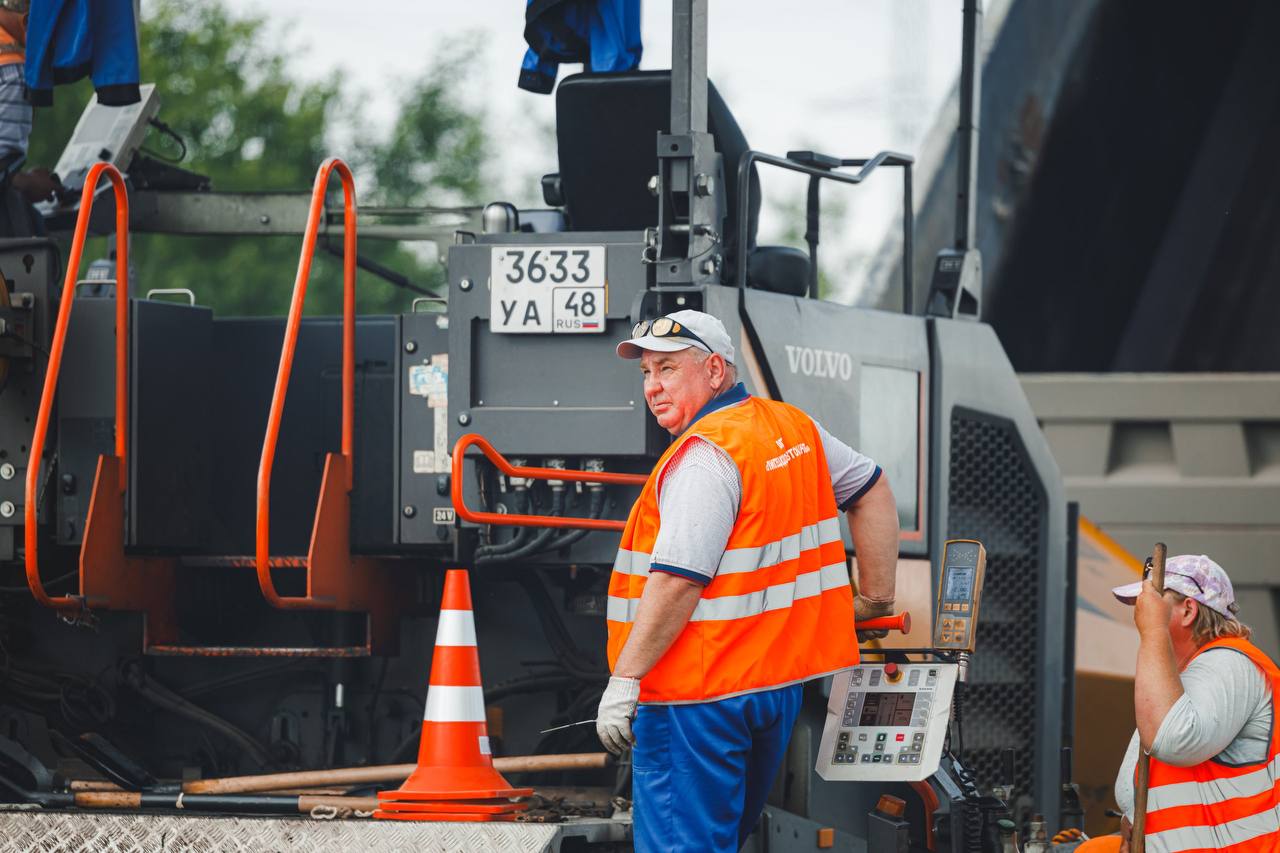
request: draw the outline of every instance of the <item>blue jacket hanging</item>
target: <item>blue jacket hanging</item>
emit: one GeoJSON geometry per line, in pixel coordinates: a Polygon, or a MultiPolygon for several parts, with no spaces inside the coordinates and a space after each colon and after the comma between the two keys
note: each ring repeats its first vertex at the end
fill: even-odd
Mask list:
{"type": "Polygon", "coordinates": [[[542,95],[553,92],[559,63],[582,63],[586,69],[598,72],[622,72],[638,68],[642,52],[640,29],[640,0],[527,0],[524,36],[529,48],[524,58],[519,80],[519,87],[542,95]]]}
{"type": "Polygon", "coordinates": [[[92,77],[99,103],[109,106],[123,106],[140,101],[138,41],[133,0],[42,0],[31,5],[28,19],[25,72],[29,98],[34,105],[45,107],[53,103],[53,86],[74,82],[86,76],[92,77]]]}

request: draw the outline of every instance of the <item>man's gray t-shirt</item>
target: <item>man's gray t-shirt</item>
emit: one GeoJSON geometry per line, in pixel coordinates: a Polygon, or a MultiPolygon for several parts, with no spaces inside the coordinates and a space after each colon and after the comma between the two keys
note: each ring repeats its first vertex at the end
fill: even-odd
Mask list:
{"type": "MultiPolygon", "coordinates": [[[[1273,716],[1273,699],[1268,681],[1260,669],[1244,654],[1229,648],[1214,648],[1197,655],[1180,675],[1184,693],[1174,704],[1162,722],[1152,747],[1152,755],[1163,762],[1179,766],[1193,766],[1215,757],[1226,763],[1236,765],[1264,761],[1268,756],[1273,716]]],[[[1134,775],[1139,749],[1139,735],[1135,730],[1115,782],[1116,802],[1122,812],[1133,820],[1134,775]]]]}

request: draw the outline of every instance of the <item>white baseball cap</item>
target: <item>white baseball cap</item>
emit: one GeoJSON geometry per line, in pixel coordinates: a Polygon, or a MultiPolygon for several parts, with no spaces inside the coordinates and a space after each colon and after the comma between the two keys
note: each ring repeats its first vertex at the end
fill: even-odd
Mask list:
{"type": "MultiPolygon", "coordinates": [[[[1164,588],[1175,591],[1186,597],[1192,598],[1228,618],[1234,619],[1239,610],[1231,581],[1222,567],[1206,555],[1178,555],[1167,559],[1164,575],[1164,588]]],[[[1117,599],[1126,605],[1133,605],[1143,589],[1143,581],[1137,581],[1111,590],[1117,599]]],[[[1143,574],[1144,581],[1149,575],[1151,568],[1149,558],[1143,574]]]]}
{"type": "Polygon", "coordinates": [[[659,352],[673,352],[695,347],[704,351],[721,355],[729,363],[734,363],[734,349],[725,326],[718,318],[704,312],[687,309],[636,324],[629,339],[619,343],[616,348],[617,355],[625,359],[640,359],[644,350],[659,352]]]}

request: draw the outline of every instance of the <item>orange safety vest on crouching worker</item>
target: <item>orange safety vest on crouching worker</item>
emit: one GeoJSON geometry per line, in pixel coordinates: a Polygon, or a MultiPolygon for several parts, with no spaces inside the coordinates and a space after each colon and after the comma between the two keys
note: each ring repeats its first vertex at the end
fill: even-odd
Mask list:
{"type": "Polygon", "coordinates": [[[665,466],[684,443],[695,435],[723,449],[739,468],[742,491],[739,512],[717,572],[705,589],[689,623],[653,669],[641,681],[641,703],[681,703],[711,700],[792,684],[850,667],[859,661],[854,628],[853,600],[832,486],[821,439],[811,418],[787,404],[748,396],[739,385],[709,404],[708,409],[662,456],[630,512],[609,586],[608,613],[608,659],[612,670],[630,632],[650,568],[651,554],[659,529],[658,488],[665,466]]]}
{"type": "MultiPolygon", "coordinates": [[[[1148,803],[1145,837],[1147,849],[1152,853],[1221,850],[1275,853],[1280,850],[1280,724],[1280,720],[1273,720],[1270,746],[1265,761],[1234,766],[1212,759],[1190,767],[1171,766],[1152,757],[1150,763],[1148,803]]],[[[1280,696],[1280,668],[1248,640],[1224,637],[1204,645],[1197,654],[1213,648],[1231,648],[1249,657],[1262,671],[1270,684],[1274,717],[1276,696],[1280,696]]]]}

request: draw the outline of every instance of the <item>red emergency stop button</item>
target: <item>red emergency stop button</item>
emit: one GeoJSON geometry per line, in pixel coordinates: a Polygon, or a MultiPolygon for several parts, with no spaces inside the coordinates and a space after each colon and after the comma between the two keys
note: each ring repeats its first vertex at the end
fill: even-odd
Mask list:
{"type": "Polygon", "coordinates": [[[898,664],[891,662],[884,664],[884,671],[886,679],[891,682],[897,682],[903,677],[898,664]]]}

